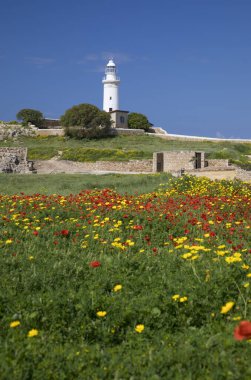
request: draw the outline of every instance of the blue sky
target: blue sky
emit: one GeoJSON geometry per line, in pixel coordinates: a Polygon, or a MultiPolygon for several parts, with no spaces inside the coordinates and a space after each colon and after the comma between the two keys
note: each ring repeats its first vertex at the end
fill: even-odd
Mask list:
{"type": "Polygon", "coordinates": [[[220,137],[251,138],[251,0],[91,0],[3,0],[1,4],[0,43],[0,120],[14,120],[17,112],[23,108],[32,108],[40,110],[46,117],[57,118],[74,105],[81,103],[90,103],[102,108],[102,79],[108,58],[113,55],[121,79],[120,90],[120,109],[146,114],[151,122],[158,127],[162,127],[170,133],[220,137]]]}

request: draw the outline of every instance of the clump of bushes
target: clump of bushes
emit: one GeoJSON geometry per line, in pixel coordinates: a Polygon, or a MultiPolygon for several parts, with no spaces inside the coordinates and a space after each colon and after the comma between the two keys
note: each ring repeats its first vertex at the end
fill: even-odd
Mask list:
{"type": "Polygon", "coordinates": [[[99,138],[109,136],[110,134],[112,123],[111,118],[109,113],[99,110],[96,106],[89,104],[79,104],[67,110],[60,120],[63,127],[64,127],[66,136],[80,139],[87,138],[91,139],[94,138],[99,138]]]}

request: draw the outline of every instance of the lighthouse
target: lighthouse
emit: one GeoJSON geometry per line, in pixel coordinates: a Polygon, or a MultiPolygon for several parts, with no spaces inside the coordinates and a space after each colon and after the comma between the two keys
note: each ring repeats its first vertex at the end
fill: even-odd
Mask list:
{"type": "Polygon", "coordinates": [[[112,59],[111,58],[106,66],[105,73],[105,77],[104,77],[102,82],[104,86],[103,99],[103,110],[107,112],[111,112],[114,111],[119,110],[119,86],[120,80],[117,76],[116,71],[116,66],[112,59]]]}

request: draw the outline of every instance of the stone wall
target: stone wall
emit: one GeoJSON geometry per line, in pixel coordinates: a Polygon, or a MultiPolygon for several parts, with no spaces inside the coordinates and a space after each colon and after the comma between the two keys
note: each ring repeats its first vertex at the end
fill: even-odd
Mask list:
{"type": "Polygon", "coordinates": [[[64,129],[58,128],[54,128],[52,129],[36,129],[35,133],[37,137],[38,136],[42,136],[44,137],[51,136],[64,136],[64,129]]]}
{"type": "Polygon", "coordinates": [[[118,128],[116,129],[115,130],[117,135],[144,135],[145,133],[146,132],[142,129],[130,129],[122,128],[118,128]]]}
{"type": "MultiPolygon", "coordinates": [[[[35,133],[37,137],[38,136],[64,136],[64,129],[56,128],[52,128],[54,129],[36,129],[35,133]]],[[[112,129],[112,135],[144,135],[145,133],[145,131],[141,129],[133,129],[116,128],[112,129]]]]}
{"type": "Polygon", "coordinates": [[[152,172],[152,160],[132,160],[123,162],[113,161],[82,162],[78,162],[63,160],[57,159],[59,160],[49,160],[45,161],[41,160],[34,161],[35,170],[36,169],[38,174],[61,173],[89,173],[108,172],[131,173],[152,172]]]}
{"type": "Polygon", "coordinates": [[[20,124],[12,124],[0,123],[0,140],[3,140],[11,138],[15,138],[21,136],[34,136],[35,134],[36,128],[32,127],[24,127],[20,124]]]}
{"type": "Polygon", "coordinates": [[[27,148],[2,147],[4,148],[0,148],[0,172],[5,173],[29,173],[30,170],[28,161],[27,160],[27,148]]]}
{"type": "Polygon", "coordinates": [[[210,167],[225,168],[229,166],[229,160],[227,159],[206,159],[207,164],[208,162],[208,167],[210,167]]]}
{"type": "Polygon", "coordinates": [[[106,171],[110,171],[133,172],[152,172],[153,160],[149,159],[150,160],[133,160],[117,162],[113,161],[112,162],[106,161],[98,161],[94,163],[95,168],[94,170],[106,171]]]}
{"type": "Polygon", "coordinates": [[[238,167],[234,168],[236,169],[236,177],[234,177],[243,181],[251,182],[251,171],[246,171],[238,167]]]}

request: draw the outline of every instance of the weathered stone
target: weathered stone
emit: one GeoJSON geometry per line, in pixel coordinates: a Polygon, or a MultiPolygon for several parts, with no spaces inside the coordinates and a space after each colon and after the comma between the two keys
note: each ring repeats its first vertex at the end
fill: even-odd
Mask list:
{"type": "Polygon", "coordinates": [[[27,160],[27,148],[2,147],[1,149],[0,147],[0,172],[5,173],[27,173],[31,172],[32,167],[27,160]]]}
{"type": "Polygon", "coordinates": [[[35,128],[31,126],[25,127],[20,124],[11,124],[1,123],[0,121],[0,140],[11,139],[16,138],[20,136],[34,136],[35,134],[36,128],[35,128]]]}

